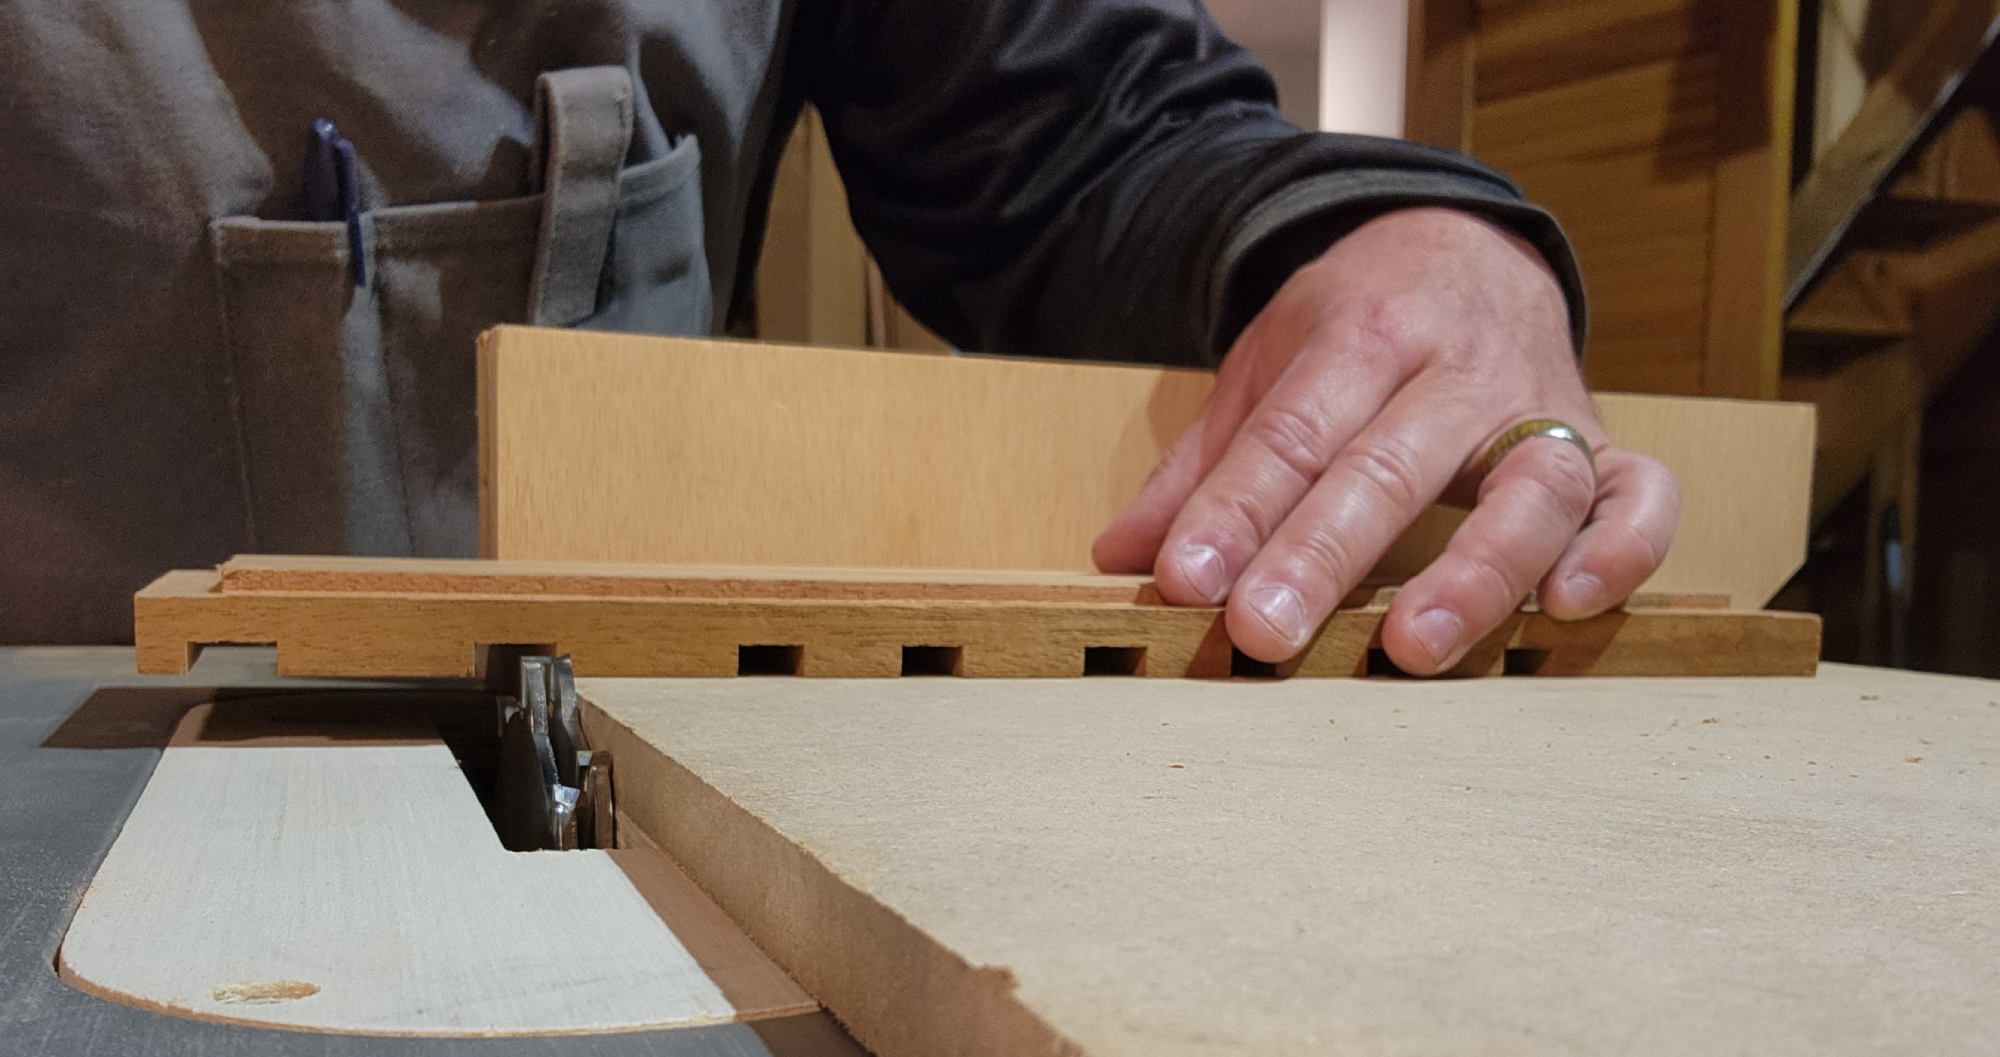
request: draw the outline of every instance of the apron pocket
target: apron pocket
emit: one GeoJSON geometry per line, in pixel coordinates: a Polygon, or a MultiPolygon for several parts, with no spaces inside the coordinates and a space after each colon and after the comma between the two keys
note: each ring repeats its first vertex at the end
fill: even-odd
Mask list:
{"type": "Polygon", "coordinates": [[[690,336],[708,336],[712,318],[712,292],[706,256],[699,145],[694,135],[686,135],[663,157],[622,169],[618,177],[618,204],[598,290],[597,311],[577,325],[587,329],[690,336]]]}
{"type": "Polygon", "coordinates": [[[477,553],[476,334],[493,324],[523,319],[541,212],[537,196],[503,201],[388,207],[361,215],[368,285],[355,288],[350,277],[345,224],[230,218],[213,221],[211,232],[241,457],[257,549],[277,552],[471,556],[477,553]]]}
{"type": "Polygon", "coordinates": [[[496,324],[524,321],[542,208],[540,196],[501,201],[396,207],[376,211],[372,283],[380,287],[383,356],[396,424],[401,475],[414,553],[427,557],[477,557],[479,539],[476,393],[477,335],[496,324]]]}

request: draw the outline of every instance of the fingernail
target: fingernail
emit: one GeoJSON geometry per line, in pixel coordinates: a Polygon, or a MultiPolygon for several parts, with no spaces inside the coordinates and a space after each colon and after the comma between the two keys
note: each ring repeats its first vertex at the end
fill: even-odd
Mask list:
{"type": "Polygon", "coordinates": [[[1307,633],[1305,614],[1297,592],[1281,584],[1256,589],[1247,596],[1246,601],[1288,645],[1295,646],[1301,644],[1307,633]]]}
{"type": "Polygon", "coordinates": [[[1193,589],[1210,604],[1219,604],[1227,597],[1229,586],[1222,557],[1215,548],[1204,545],[1189,545],[1180,550],[1176,563],[1182,576],[1193,589]]]}
{"type": "Polygon", "coordinates": [[[1414,635],[1430,656],[1434,664],[1441,667],[1449,662],[1456,650],[1463,633],[1463,621],[1453,612],[1444,608],[1431,608],[1413,618],[1411,625],[1414,635]]]}
{"type": "Polygon", "coordinates": [[[1604,593],[1604,586],[1598,577],[1590,573],[1580,572],[1569,576],[1562,582],[1562,591],[1570,605],[1575,609],[1587,611],[1597,608],[1604,593]]]}

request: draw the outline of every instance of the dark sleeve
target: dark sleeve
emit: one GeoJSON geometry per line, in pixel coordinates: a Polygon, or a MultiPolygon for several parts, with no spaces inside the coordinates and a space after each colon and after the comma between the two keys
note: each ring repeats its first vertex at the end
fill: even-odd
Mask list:
{"type": "Polygon", "coordinates": [[[804,0],[792,44],[806,94],[822,113],[858,227],[896,295],[921,319],[959,347],[987,351],[1211,366],[1292,271],[1366,219],[1393,208],[1422,204],[1452,205],[1490,217],[1540,247],[1565,285],[1580,346],[1584,302],[1573,256],[1556,223],[1500,174],[1462,155],[1397,140],[1302,132],[1278,116],[1274,82],[1254,58],[1222,35],[1196,0],[804,0]]]}

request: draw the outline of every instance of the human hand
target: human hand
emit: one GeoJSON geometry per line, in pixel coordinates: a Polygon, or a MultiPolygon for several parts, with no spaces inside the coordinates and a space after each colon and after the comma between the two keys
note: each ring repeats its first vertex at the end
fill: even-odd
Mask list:
{"type": "Polygon", "coordinates": [[[1105,572],[1154,572],[1162,597],[1176,605],[1226,605],[1226,628],[1236,647],[1257,660],[1279,663],[1301,652],[1338,603],[1426,508],[1439,500],[1473,507],[1442,555],[1395,594],[1382,627],[1382,645],[1399,669],[1425,675],[1446,671],[1538,588],[1541,609],[1562,620],[1594,616],[1625,600],[1662,562],[1678,519],[1680,491],[1670,471],[1655,460],[1611,446],[1576,370],[1563,291],[1541,255],[1525,241],[1468,212],[1426,207],[1394,211],[1367,222],[1294,274],[1234,343],[1201,415],[1167,453],[1132,505],[1097,539],[1092,557],[1105,572]],[[1522,442],[1482,479],[1481,464],[1491,445],[1510,428],[1532,419],[1556,419],[1578,430],[1596,452],[1596,475],[1576,445],[1542,437],[1522,442]]]}

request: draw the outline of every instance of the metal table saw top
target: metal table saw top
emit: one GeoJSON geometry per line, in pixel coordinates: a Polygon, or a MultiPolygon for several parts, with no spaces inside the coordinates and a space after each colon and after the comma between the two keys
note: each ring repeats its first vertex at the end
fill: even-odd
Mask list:
{"type": "Polygon", "coordinates": [[[152,1012],[85,994],[57,978],[56,953],[78,902],[159,760],[161,735],[189,705],[204,701],[214,688],[297,688],[342,685],[277,679],[268,649],[215,650],[189,677],[137,677],[130,648],[0,647],[0,812],[0,1054],[305,1055],[385,1057],[404,1054],[524,1055],[553,1053],[633,1057],[766,1057],[792,1049],[786,1031],[824,1031],[824,1014],[784,1019],[816,1024],[743,1023],[628,1033],[497,1038],[418,1038],[326,1034],[233,1025],[152,1012]]]}
{"type": "MultiPolygon", "coordinates": [[[[1012,688],[976,681],[602,680],[582,687],[603,718],[661,746],[744,812],[741,837],[768,830],[801,854],[841,863],[838,882],[896,911],[896,926],[970,967],[1003,966],[1023,1007],[1090,1053],[1312,1052],[1294,1036],[1348,1007],[1409,998],[1404,1034],[1363,1032],[1342,1049],[1358,1052],[1991,1052],[2000,948],[1993,945],[1994,766],[2000,683],[1831,666],[1817,680],[1276,684],[1035,683],[1012,688]],[[1245,986],[1256,975],[1278,1001],[1222,1003],[1268,1046],[1229,1045],[1189,995],[1219,998],[1214,969],[1182,972],[1146,944],[1179,939],[1206,958],[1241,947],[1223,978],[1245,986]],[[1286,847],[1242,820],[1272,828],[1316,819],[1326,860],[1287,891],[1318,892],[1327,904],[1269,899],[1286,847]],[[1234,948],[1201,935],[1193,910],[1289,906],[1234,948]],[[1485,942],[1485,959],[1410,960],[1411,935],[1485,942]],[[1474,1008],[1547,1015],[1536,1032],[1438,1014],[1474,1008]],[[1573,893],[1595,894],[1621,930],[1576,930],[1573,893]],[[1423,805],[1404,813],[1342,811],[1372,793],[1423,805]],[[1373,903],[1343,899],[1339,883],[1374,873],[1373,903]],[[1559,739],[1571,772],[1525,763],[1559,739]],[[1605,696],[1635,685],[1656,704],[1619,710],[1605,696]],[[1122,846],[1124,885],[1089,884],[1122,846]],[[1132,991],[1177,999],[1134,1019],[1132,991]],[[1291,795],[1235,802],[1269,776],[1291,795]],[[1483,1000],[1461,970],[1487,966],[1483,1000]],[[1098,757],[1138,753],[1119,773],[1098,757]],[[1161,831],[1185,854],[1159,855],[1161,831]],[[1258,738],[1255,760],[1229,749],[1258,738]]],[[[744,1025],[620,1035],[428,1040],[307,1034],[232,1027],[148,1013],[74,992],[51,969],[69,915],[154,766],[146,730],[216,686],[278,686],[267,651],[215,650],[188,678],[133,677],[127,649],[0,649],[0,970],[0,1053],[399,1053],[768,1054],[772,1048],[744,1025]]],[[[833,977],[799,980],[837,1013],[841,975],[919,997],[926,979],[886,979],[897,967],[798,927],[797,940],[827,955],[833,977]]],[[[934,1022],[930,1040],[949,1038],[967,1022],[948,1002],[912,1001],[895,1009],[898,1023],[934,1022]]],[[[751,898],[770,878],[736,878],[664,842],[706,888],[751,898]]],[[[1211,915],[1235,937],[1242,917],[1211,915]]]]}

